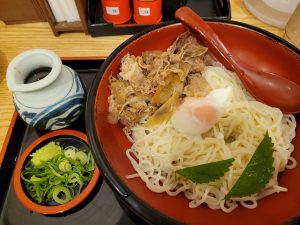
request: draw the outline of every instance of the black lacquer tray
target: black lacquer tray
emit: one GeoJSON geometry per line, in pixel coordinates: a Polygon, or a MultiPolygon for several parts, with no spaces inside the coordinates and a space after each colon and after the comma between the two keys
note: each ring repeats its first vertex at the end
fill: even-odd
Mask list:
{"type": "MultiPolygon", "coordinates": [[[[3,161],[0,170],[0,225],[43,225],[47,224],[78,225],[76,224],[93,225],[99,224],[108,225],[126,225],[143,224],[140,220],[133,215],[125,208],[123,210],[115,196],[106,183],[101,178],[93,192],[86,200],[75,209],[62,215],[50,216],[43,215],[31,212],[22,205],[17,198],[14,191],[12,178],[16,160],[29,144],[38,137],[47,132],[41,131],[29,126],[15,113],[13,117],[9,131],[1,153],[3,161]]],[[[74,69],[79,75],[87,91],[88,91],[99,68],[104,60],[62,60],[64,64],[74,69]]],[[[85,132],[85,119],[83,114],[72,126],[67,128],[85,132]]]]}
{"type": "MultiPolygon", "coordinates": [[[[133,17],[127,22],[123,24],[117,25],[113,25],[106,22],[103,18],[102,14],[103,14],[100,0],[87,0],[87,16],[89,33],[94,37],[99,36],[117,35],[132,34],[136,33],[154,24],[140,25],[135,23],[133,17]]],[[[188,0],[186,4],[202,17],[205,19],[219,19],[230,20],[231,18],[230,0],[188,0]]],[[[171,15],[163,9],[162,13],[163,17],[161,23],[168,22],[174,20],[174,15],[171,15]]],[[[165,1],[173,1],[171,0],[162,0],[165,1]]],[[[133,10],[130,11],[133,12],[133,10]]]]}

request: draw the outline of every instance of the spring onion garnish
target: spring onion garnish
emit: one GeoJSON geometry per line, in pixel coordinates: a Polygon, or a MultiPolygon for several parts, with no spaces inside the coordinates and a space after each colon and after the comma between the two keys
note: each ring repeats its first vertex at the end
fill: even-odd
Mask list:
{"type": "Polygon", "coordinates": [[[80,150],[72,146],[66,147],[64,150],[58,143],[50,142],[31,155],[31,159],[25,166],[21,174],[21,177],[25,184],[28,193],[34,201],[35,200],[38,204],[52,205],[53,201],[57,204],[63,204],[71,200],[75,197],[80,194],[83,189],[88,183],[93,175],[94,167],[94,160],[90,151],[80,150]]]}

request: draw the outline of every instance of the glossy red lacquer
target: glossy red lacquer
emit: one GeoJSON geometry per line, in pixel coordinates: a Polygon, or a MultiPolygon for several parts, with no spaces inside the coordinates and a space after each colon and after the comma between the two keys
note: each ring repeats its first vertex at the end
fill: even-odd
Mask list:
{"type": "MultiPolygon", "coordinates": [[[[274,194],[259,201],[257,208],[251,210],[240,206],[234,212],[227,214],[220,210],[214,210],[210,209],[205,205],[192,209],[188,207],[188,200],[182,195],[171,197],[166,194],[158,194],[150,191],[140,179],[126,179],[126,176],[135,172],[125,154],[126,149],[132,145],[126,138],[120,125],[112,125],[107,122],[108,106],[107,98],[110,94],[108,78],[111,74],[116,75],[118,74],[122,57],[128,53],[135,55],[141,55],[143,51],[152,50],[166,50],[178,36],[187,29],[181,24],[172,24],[149,32],[138,38],[124,47],[110,63],[104,73],[97,90],[94,108],[94,122],[98,139],[102,146],[102,150],[112,169],[111,172],[116,174],[124,185],[144,202],[163,214],[184,224],[192,224],[213,225],[220,224],[233,225],[237,224],[250,225],[267,225],[282,224],[300,215],[300,182],[297,181],[300,176],[300,165],[292,170],[287,170],[280,174],[279,181],[279,185],[289,188],[287,193],[274,194]]],[[[208,22],[212,28],[219,36],[230,52],[242,62],[247,63],[263,70],[276,73],[288,78],[300,84],[300,56],[284,45],[265,35],[251,29],[241,26],[228,23],[216,22],[208,22]]],[[[297,130],[297,135],[294,140],[295,150],[292,155],[300,162],[300,129],[298,125],[297,130]]],[[[278,90],[274,95],[280,95],[282,90],[278,90]]],[[[297,115],[297,121],[299,124],[299,116],[297,115]]]]}
{"type": "Polygon", "coordinates": [[[262,68],[256,67],[248,63],[241,63],[237,58],[233,57],[217,34],[214,31],[204,20],[189,7],[185,6],[178,9],[175,14],[176,18],[201,35],[202,39],[209,50],[215,54],[220,60],[225,61],[229,68],[236,73],[241,80],[248,91],[258,100],[271,106],[280,108],[283,112],[296,114],[300,112],[300,85],[280,75],[273,72],[265,72],[262,68]],[[272,93],[280,89],[282,91],[280,95],[275,95],[272,93]]]}

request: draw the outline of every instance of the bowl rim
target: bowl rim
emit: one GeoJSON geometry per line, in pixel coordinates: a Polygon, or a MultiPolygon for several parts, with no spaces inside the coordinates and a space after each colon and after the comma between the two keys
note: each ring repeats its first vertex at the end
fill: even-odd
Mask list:
{"type": "Polygon", "coordinates": [[[30,210],[42,214],[49,215],[54,214],[63,213],[75,207],[81,203],[92,191],[96,185],[99,179],[100,175],[100,171],[95,162],[95,167],[92,178],[88,184],[81,193],[72,200],[64,204],[53,206],[44,206],[34,202],[27,196],[22,187],[22,183],[20,175],[24,164],[27,158],[32,151],[41,143],[50,139],[54,137],[65,136],[76,137],[88,144],[88,140],[87,135],[79,131],[68,129],[64,129],[62,130],[58,130],[47,133],[34,140],[22,153],[17,162],[16,165],[13,177],[13,184],[15,192],[17,197],[24,206],[30,210]]]}
{"type": "MultiPolygon", "coordinates": [[[[87,99],[85,119],[88,138],[91,148],[94,154],[95,160],[101,171],[104,178],[115,193],[116,192],[124,201],[124,202],[133,212],[146,221],[150,223],[157,223],[158,219],[163,220],[163,224],[182,225],[184,224],[158,211],[142,200],[133,192],[128,189],[118,176],[109,163],[105,156],[102,146],[101,140],[97,139],[96,127],[93,121],[95,117],[94,104],[98,87],[99,86],[103,75],[106,69],[122,49],[142,36],[157,29],[167,26],[175,26],[182,23],[175,21],[168,22],[151,26],[140,32],[135,34],[118,46],[106,59],[101,66],[97,74],[89,91],[87,99]]],[[[231,25],[256,32],[269,38],[283,45],[300,57],[300,49],[278,36],[266,30],[252,25],[237,21],[218,19],[206,19],[204,20],[210,23],[222,23],[231,25]]]]}

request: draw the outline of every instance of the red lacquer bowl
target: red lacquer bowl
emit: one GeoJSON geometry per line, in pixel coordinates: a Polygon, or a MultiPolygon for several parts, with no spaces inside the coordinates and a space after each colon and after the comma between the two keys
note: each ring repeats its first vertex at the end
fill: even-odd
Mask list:
{"type": "Polygon", "coordinates": [[[22,170],[29,158],[29,155],[41,147],[48,143],[52,141],[58,141],[62,144],[71,144],[75,146],[81,146],[86,149],[88,146],[87,144],[88,142],[86,134],[75,130],[63,129],[65,130],[59,130],[48,133],[40,137],[30,144],[21,155],[17,162],[14,173],[13,181],[14,183],[14,189],[17,196],[21,203],[28,209],[32,211],[37,213],[51,215],[55,214],[59,214],[68,212],[78,206],[90,195],[92,191],[95,187],[100,177],[100,172],[96,165],[92,177],[87,186],[83,189],[81,193],[72,200],[64,204],[52,206],[41,205],[33,201],[25,192],[23,182],[20,176],[22,170]]]}
{"type": "MultiPolygon", "coordinates": [[[[129,39],[115,50],[104,63],[95,80],[89,95],[86,120],[88,137],[97,162],[106,179],[128,207],[144,220],[153,224],[196,224],[209,225],[224,224],[263,225],[284,224],[300,217],[300,183],[298,179],[300,175],[300,165],[292,170],[286,170],[279,176],[279,184],[288,188],[288,192],[272,195],[263,199],[259,200],[257,208],[251,210],[241,207],[228,214],[220,210],[215,211],[204,205],[194,209],[188,208],[188,200],[182,195],[171,197],[166,194],[159,194],[151,192],[140,179],[126,179],[126,175],[131,174],[135,172],[130,162],[125,155],[125,150],[131,146],[123,132],[121,125],[112,125],[107,122],[108,104],[107,99],[110,94],[108,77],[112,74],[117,75],[119,71],[122,57],[127,53],[139,55],[148,50],[166,50],[178,36],[187,29],[181,24],[177,23],[153,27],[129,39]]],[[[266,71],[282,75],[300,84],[300,50],[274,35],[255,27],[237,22],[230,22],[210,21],[209,25],[214,29],[231,53],[241,61],[266,71]]],[[[297,135],[293,141],[295,148],[293,155],[300,163],[300,129],[297,125],[297,135]]],[[[296,121],[300,122],[299,114],[296,121]]],[[[273,95],[280,95],[279,91],[273,95]]]]}

